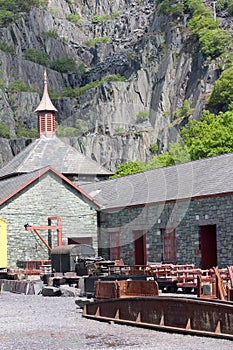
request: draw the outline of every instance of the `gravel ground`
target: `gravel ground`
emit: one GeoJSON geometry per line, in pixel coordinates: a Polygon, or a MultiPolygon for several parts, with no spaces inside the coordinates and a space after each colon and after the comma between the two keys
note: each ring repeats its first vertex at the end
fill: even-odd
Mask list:
{"type": "Polygon", "coordinates": [[[105,349],[111,350],[112,349],[136,349],[183,350],[228,350],[233,349],[233,342],[226,340],[160,332],[134,327],[112,324],[90,320],[83,318],[81,312],[76,307],[75,298],[71,297],[44,297],[40,295],[32,295],[16,294],[8,292],[1,292],[0,297],[0,350],[28,350],[48,350],[105,349]]]}

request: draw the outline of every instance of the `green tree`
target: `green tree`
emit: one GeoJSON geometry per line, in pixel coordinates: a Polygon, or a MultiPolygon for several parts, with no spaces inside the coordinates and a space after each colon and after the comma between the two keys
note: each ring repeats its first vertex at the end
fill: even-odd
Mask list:
{"type": "Polygon", "coordinates": [[[15,55],[15,51],[13,47],[8,45],[4,42],[0,42],[0,50],[5,51],[3,52],[7,52],[13,55],[15,55]]]}
{"type": "Polygon", "coordinates": [[[84,45],[86,45],[88,47],[93,47],[97,44],[104,43],[104,44],[108,44],[109,42],[109,37],[105,36],[101,37],[93,38],[86,40],[88,41],[85,41],[84,45]]]}
{"type": "Polygon", "coordinates": [[[229,105],[229,109],[226,113],[220,112],[217,116],[205,110],[202,115],[200,121],[191,119],[187,125],[181,129],[177,143],[171,143],[168,151],[162,154],[156,156],[147,164],[140,162],[129,162],[122,164],[118,167],[114,177],[123,176],[147,170],[165,166],[169,166],[193,160],[197,160],[231,152],[233,152],[233,103],[229,105]]]}
{"type": "Polygon", "coordinates": [[[182,107],[179,109],[178,107],[175,111],[175,117],[178,118],[186,117],[192,114],[193,110],[190,105],[190,103],[188,99],[185,99],[183,102],[182,107]]]}
{"type": "Polygon", "coordinates": [[[150,152],[154,155],[158,152],[158,144],[156,143],[152,143],[149,148],[150,152]]]}
{"type": "Polygon", "coordinates": [[[209,11],[206,15],[202,14],[201,14],[194,16],[189,20],[188,25],[188,29],[199,38],[201,37],[206,30],[213,30],[218,28],[218,23],[215,21],[210,12],[209,11]]]}
{"type": "Polygon", "coordinates": [[[53,61],[52,63],[51,61],[50,68],[52,69],[63,73],[68,72],[73,72],[77,71],[77,66],[75,60],[71,58],[64,57],[53,61]]]}
{"type": "Polygon", "coordinates": [[[54,30],[49,31],[43,32],[43,35],[49,37],[53,38],[54,39],[58,39],[59,37],[58,33],[54,30]]]}
{"type": "Polygon", "coordinates": [[[216,8],[219,10],[227,10],[230,15],[232,15],[233,13],[233,0],[217,0],[216,4],[216,8]]]}
{"type": "Polygon", "coordinates": [[[72,127],[65,126],[59,125],[57,125],[56,128],[56,135],[59,137],[72,137],[79,136],[80,133],[79,132],[76,128],[72,127]]]}
{"type": "Polygon", "coordinates": [[[121,74],[111,74],[106,76],[105,76],[101,79],[101,83],[108,82],[118,82],[125,81],[126,79],[125,77],[120,75],[121,74]]]}
{"type": "Polygon", "coordinates": [[[29,60],[36,63],[47,66],[49,65],[49,57],[47,53],[40,51],[37,50],[33,48],[28,48],[30,49],[26,49],[23,53],[24,58],[27,60],[29,60]]]}
{"type": "Polygon", "coordinates": [[[82,22],[81,18],[79,14],[70,14],[65,18],[72,23],[76,24],[74,25],[78,25],[82,24],[82,22]]]}
{"type": "Polygon", "coordinates": [[[94,24],[98,23],[102,23],[111,19],[111,15],[107,14],[103,14],[105,15],[94,15],[92,18],[92,23],[94,24]]]}
{"type": "Polygon", "coordinates": [[[0,137],[5,138],[10,138],[10,130],[7,128],[3,122],[0,122],[0,137]]]}
{"type": "Polygon", "coordinates": [[[152,159],[147,166],[147,169],[151,169],[160,167],[169,166],[177,164],[186,162],[190,160],[190,157],[189,152],[183,141],[183,140],[180,139],[177,143],[171,143],[168,151],[162,154],[160,154],[156,156],[152,159]]]}
{"type": "Polygon", "coordinates": [[[137,161],[134,162],[130,161],[131,162],[122,163],[117,169],[115,173],[111,178],[115,178],[132,174],[136,173],[141,172],[146,168],[145,164],[143,162],[137,161]]]}
{"type": "Polygon", "coordinates": [[[222,73],[219,78],[214,84],[214,87],[209,99],[208,104],[211,106],[220,110],[226,110],[231,102],[233,101],[233,67],[231,67],[222,72],[222,73]]]}
{"type": "Polygon", "coordinates": [[[29,130],[23,127],[17,130],[17,137],[20,138],[36,138],[38,135],[38,131],[37,129],[33,129],[29,130]]]}
{"type": "Polygon", "coordinates": [[[189,12],[192,16],[194,16],[202,14],[204,15],[209,13],[210,12],[204,5],[202,0],[183,0],[184,2],[184,6],[185,10],[189,12]]]}
{"type": "Polygon", "coordinates": [[[9,23],[14,22],[19,18],[19,13],[22,12],[29,12],[33,7],[37,7],[46,5],[47,0],[29,0],[31,1],[25,0],[0,0],[0,26],[3,27],[8,25],[9,23]]]}
{"type": "Polygon", "coordinates": [[[231,34],[226,31],[218,28],[216,29],[210,30],[206,30],[200,38],[199,40],[201,49],[202,52],[205,56],[214,58],[219,56],[223,53],[224,53],[231,43],[231,34]]]}
{"type": "Polygon", "coordinates": [[[233,110],[230,110],[224,113],[221,112],[217,115],[212,114],[208,111],[204,111],[202,117],[200,121],[190,120],[190,122],[181,130],[180,135],[188,150],[189,155],[191,160],[195,160],[207,157],[228,153],[233,151],[233,110]]]}
{"type": "Polygon", "coordinates": [[[2,27],[6,26],[10,23],[15,21],[17,19],[17,15],[12,12],[13,11],[4,10],[0,10],[0,27],[2,27]]]}
{"type": "Polygon", "coordinates": [[[37,89],[35,88],[31,88],[20,79],[17,80],[13,82],[8,85],[8,92],[37,92],[37,89]]]}
{"type": "Polygon", "coordinates": [[[143,123],[143,122],[148,120],[149,118],[149,111],[145,110],[141,110],[141,112],[140,110],[136,116],[136,123],[143,123]]]}

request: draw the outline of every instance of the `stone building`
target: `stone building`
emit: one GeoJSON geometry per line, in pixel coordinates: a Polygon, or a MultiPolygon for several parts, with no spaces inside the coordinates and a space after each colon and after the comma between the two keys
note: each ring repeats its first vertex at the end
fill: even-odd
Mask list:
{"type": "MultiPolygon", "coordinates": [[[[82,190],[78,185],[85,182],[107,179],[111,173],[96,162],[82,154],[56,137],[55,130],[55,116],[56,110],[49,97],[47,87],[47,78],[45,72],[43,96],[39,105],[35,111],[38,115],[39,138],[32,143],[0,170],[0,217],[7,221],[8,266],[15,268],[21,262],[27,260],[48,259],[48,249],[33,231],[25,230],[24,225],[36,226],[48,225],[48,218],[59,217],[62,223],[62,244],[81,243],[91,244],[97,252],[97,226],[96,211],[99,207],[98,203],[82,190]]],[[[43,238],[48,242],[49,234],[52,247],[57,244],[56,232],[39,231],[43,238]]]]}
{"type": "Polygon", "coordinates": [[[115,259],[122,258],[126,264],[145,264],[149,262],[186,264],[193,263],[198,267],[205,269],[214,266],[224,267],[233,264],[233,153],[157,169],[106,181],[82,186],[85,191],[101,205],[101,210],[98,215],[99,237],[98,242],[99,254],[106,258],[115,259]]]}

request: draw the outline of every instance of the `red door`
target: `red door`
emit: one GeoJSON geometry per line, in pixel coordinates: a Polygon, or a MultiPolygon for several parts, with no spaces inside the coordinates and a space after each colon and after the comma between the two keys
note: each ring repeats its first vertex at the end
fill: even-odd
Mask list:
{"type": "Polygon", "coordinates": [[[162,230],[163,248],[163,261],[166,262],[176,262],[177,257],[176,256],[176,238],[175,229],[171,228],[173,229],[164,229],[162,230]]]}
{"type": "Polygon", "coordinates": [[[110,259],[113,260],[119,260],[120,258],[120,233],[118,232],[112,232],[114,233],[110,233],[110,259]]]}
{"type": "Polygon", "coordinates": [[[204,226],[200,226],[200,240],[201,260],[201,268],[204,269],[209,269],[215,266],[217,266],[217,253],[216,232],[216,225],[208,225],[204,226]]]}
{"type": "Polygon", "coordinates": [[[134,234],[134,240],[135,258],[135,265],[146,265],[146,235],[144,231],[135,231],[134,234]]]}

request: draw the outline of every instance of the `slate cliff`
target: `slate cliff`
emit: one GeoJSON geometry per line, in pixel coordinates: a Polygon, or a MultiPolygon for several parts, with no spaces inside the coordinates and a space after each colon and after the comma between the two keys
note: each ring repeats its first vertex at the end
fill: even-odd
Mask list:
{"type": "MultiPolygon", "coordinates": [[[[176,108],[181,108],[184,100],[188,100],[193,111],[193,117],[198,118],[205,105],[206,97],[211,91],[219,73],[213,62],[206,63],[197,46],[190,37],[185,21],[171,19],[159,13],[154,0],[135,1],[131,0],[49,0],[46,9],[34,9],[28,14],[22,14],[20,20],[0,30],[0,41],[6,43],[14,48],[14,54],[1,51],[0,60],[1,79],[0,100],[0,119],[10,131],[11,140],[1,139],[0,145],[1,153],[0,166],[27,145],[31,140],[24,138],[15,138],[18,128],[37,128],[37,118],[34,111],[39,102],[42,89],[44,66],[25,59],[24,52],[30,48],[46,53],[51,61],[68,57],[75,60],[79,69],[75,72],[61,72],[47,68],[49,86],[55,94],[60,94],[66,86],[79,87],[101,79],[112,74],[118,74],[125,77],[125,81],[111,81],[103,82],[77,98],[66,97],[51,99],[59,112],[57,116],[58,123],[64,127],[72,127],[77,129],[78,137],[67,137],[66,141],[112,171],[121,163],[130,160],[149,160],[153,156],[152,145],[158,145],[158,152],[166,150],[170,141],[175,139],[180,126],[186,122],[186,118],[176,120],[175,115],[176,108]],[[20,91],[14,92],[8,89],[9,84],[20,79],[31,88],[36,88],[38,92],[20,91]],[[76,25],[66,18],[72,13],[81,21],[76,25]],[[107,14],[110,19],[102,21],[93,21],[93,15],[99,18],[107,14]]],[[[206,1],[206,5],[210,6],[212,2],[206,1]]]]}

